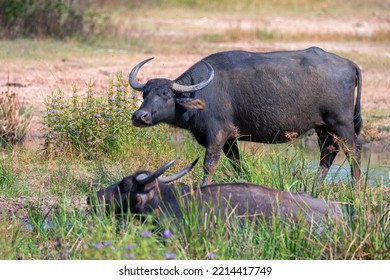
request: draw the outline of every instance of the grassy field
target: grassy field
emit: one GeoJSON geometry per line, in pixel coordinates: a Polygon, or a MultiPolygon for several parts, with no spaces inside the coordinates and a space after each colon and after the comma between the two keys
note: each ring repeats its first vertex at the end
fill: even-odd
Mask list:
{"type": "MultiPolygon", "coordinates": [[[[131,67],[146,57],[157,56],[154,66],[143,68],[142,79],[159,76],[174,78],[196,61],[211,52],[236,48],[262,51],[303,48],[318,45],[355,61],[363,68],[363,93],[364,141],[375,140],[384,151],[390,148],[390,105],[388,95],[390,67],[390,30],[388,14],[390,3],[386,1],[319,1],[307,0],[265,1],[210,1],[197,0],[101,1],[98,11],[108,19],[105,34],[92,38],[70,38],[64,41],[48,39],[17,39],[0,41],[0,92],[16,92],[23,106],[32,107],[33,116],[29,134],[23,145],[2,145],[0,156],[0,259],[390,259],[390,198],[388,181],[379,178],[365,182],[363,189],[353,190],[348,179],[340,182],[330,178],[316,197],[354,203],[357,217],[348,224],[336,223],[320,234],[303,222],[293,225],[287,224],[276,218],[272,224],[245,222],[241,223],[234,217],[229,221],[212,219],[201,225],[196,217],[206,214],[194,208],[185,215],[182,224],[174,225],[168,221],[157,221],[152,216],[144,221],[130,215],[124,221],[90,212],[86,204],[86,197],[139,169],[153,170],[175,157],[180,158],[167,173],[175,172],[196,158],[204,156],[204,149],[188,134],[163,125],[148,129],[139,129],[125,123],[130,114],[138,105],[136,93],[128,89],[125,79],[116,80],[117,74],[125,77],[131,67]],[[92,118],[72,119],[72,113],[60,105],[75,102],[72,96],[79,96],[81,102],[88,93],[92,93],[84,108],[92,118]],[[83,129],[90,127],[97,136],[92,142],[88,137],[80,139],[78,133],[58,135],[70,123],[69,118],[83,129]],[[49,131],[55,131],[60,144],[45,146],[41,137],[49,131]],[[108,113],[117,112],[114,123],[100,123],[103,107],[108,113]],[[110,107],[109,99],[120,96],[126,96],[117,107],[110,107]],[[47,117],[54,110],[61,113],[62,120],[47,117]],[[64,93],[61,103],[52,98],[58,92],[64,93]],[[106,135],[103,130],[113,129],[106,135]]],[[[312,192],[318,161],[307,157],[305,140],[299,139],[291,144],[247,147],[243,156],[248,181],[286,191],[301,191],[312,192]]],[[[229,162],[223,157],[214,178],[214,182],[234,182],[240,180],[231,168],[229,162]]],[[[192,172],[182,179],[181,183],[193,186],[199,185],[204,174],[199,163],[192,172]]]]}
{"type": "MultiPolygon", "coordinates": [[[[367,185],[362,190],[352,190],[349,183],[326,184],[319,196],[345,202],[353,201],[358,217],[349,224],[336,223],[323,233],[316,233],[304,222],[293,226],[276,219],[272,224],[247,222],[240,226],[233,216],[230,221],[210,219],[209,223],[199,224],[197,217],[205,214],[195,208],[185,215],[183,223],[176,226],[163,221],[155,225],[152,216],[144,222],[130,215],[126,220],[118,220],[113,217],[89,213],[85,204],[85,196],[90,195],[93,190],[105,187],[140,168],[152,170],[176,155],[181,159],[170,172],[175,171],[203,153],[202,149],[193,144],[193,140],[187,136],[181,147],[160,144],[161,140],[167,140],[168,127],[157,131],[138,132],[124,145],[115,152],[99,156],[93,160],[60,158],[47,160],[33,152],[18,149],[3,152],[0,172],[2,197],[9,203],[2,203],[3,211],[0,223],[1,232],[0,247],[3,259],[164,259],[168,258],[185,259],[206,259],[211,256],[220,259],[389,259],[389,190],[378,181],[376,186],[367,185]],[[172,236],[167,238],[161,233],[165,230],[171,230],[172,236]],[[14,216],[7,215],[9,209],[14,216]]],[[[299,141],[293,145],[279,146],[253,155],[246,153],[244,163],[249,172],[249,181],[287,191],[310,191],[314,182],[315,173],[304,158],[303,144],[299,141]]],[[[238,179],[224,159],[213,180],[220,182],[230,182],[238,179]]],[[[194,172],[182,180],[183,184],[198,185],[202,176],[201,166],[197,166],[194,172]]]]}

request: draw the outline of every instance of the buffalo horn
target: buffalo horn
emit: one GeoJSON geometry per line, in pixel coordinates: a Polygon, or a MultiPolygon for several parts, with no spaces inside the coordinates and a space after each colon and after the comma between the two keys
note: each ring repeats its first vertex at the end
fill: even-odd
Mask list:
{"type": "Polygon", "coordinates": [[[142,61],[135,66],[131,71],[129,75],[129,83],[132,88],[136,90],[141,91],[145,84],[142,84],[137,81],[137,74],[140,68],[145,64],[154,58],[153,57],[142,61]]]}
{"type": "Polygon", "coordinates": [[[182,169],[182,170],[175,174],[171,176],[161,176],[160,175],[159,180],[165,183],[169,183],[179,179],[192,170],[193,167],[195,166],[199,159],[199,156],[197,159],[182,169]]]}
{"type": "Polygon", "coordinates": [[[135,178],[138,183],[141,184],[146,184],[151,182],[161,176],[177,159],[178,158],[175,158],[173,159],[164,165],[162,166],[152,173],[148,175],[147,175],[143,173],[139,175],[135,178]]]}
{"type": "Polygon", "coordinates": [[[202,61],[207,67],[210,74],[209,75],[208,79],[201,82],[197,84],[193,85],[185,86],[187,85],[181,85],[174,82],[172,86],[173,91],[179,93],[184,93],[193,92],[201,89],[208,85],[214,77],[214,70],[213,68],[207,61],[203,60],[202,61]]]}

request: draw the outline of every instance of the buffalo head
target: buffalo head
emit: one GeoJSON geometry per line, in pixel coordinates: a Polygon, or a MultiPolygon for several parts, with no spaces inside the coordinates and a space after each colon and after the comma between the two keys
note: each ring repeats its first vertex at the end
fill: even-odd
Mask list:
{"type": "MultiPolygon", "coordinates": [[[[117,214],[125,213],[129,212],[139,214],[158,207],[159,202],[156,193],[159,188],[156,186],[165,185],[179,179],[190,171],[196,164],[199,158],[185,167],[177,173],[171,176],[165,176],[161,175],[177,160],[173,159],[153,172],[147,171],[138,171],[128,176],[106,188],[97,191],[97,200],[97,205],[104,206],[107,212],[111,211],[117,214]]],[[[88,204],[95,206],[91,199],[92,198],[88,198],[88,204]]]]}
{"type": "Polygon", "coordinates": [[[163,122],[170,122],[174,119],[176,105],[189,109],[203,109],[205,105],[203,101],[199,99],[191,98],[185,96],[182,94],[194,92],[200,90],[208,85],[214,77],[214,70],[210,64],[204,60],[202,61],[207,67],[209,74],[208,78],[201,82],[193,85],[181,85],[171,80],[162,78],[149,80],[146,84],[140,84],[137,80],[137,73],[142,66],[153,58],[149,58],[136,65],[132,70],[129,76],[129,83],[132,88],[143,93],[143,102],[139,109],[133,114],[132,120],[134,125],[139,127],[150,126],[163,122]]]}

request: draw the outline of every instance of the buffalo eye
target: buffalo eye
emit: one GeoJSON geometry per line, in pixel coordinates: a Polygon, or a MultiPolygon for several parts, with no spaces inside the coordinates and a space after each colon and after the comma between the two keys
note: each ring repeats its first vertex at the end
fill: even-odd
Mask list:
{"type": "Polygon", "coordinates": [[[123,180],[119,183],[119,187],[122,192],[126,192],[130,191],[132,184],[127,181],[129,180],[123,180]]]}

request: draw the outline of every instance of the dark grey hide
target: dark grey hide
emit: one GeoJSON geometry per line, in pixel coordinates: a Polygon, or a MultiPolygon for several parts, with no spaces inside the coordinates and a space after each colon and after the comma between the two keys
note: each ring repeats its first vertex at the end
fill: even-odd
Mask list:
{"type": "MultiPolygon", "coordinates": [[[[130,213],[140,214],[155,213],[179,221],[182,217],[182,210],[189,206],[189,202],[197,203],[198,209],[226,219],[231,216],[263,219],[269,222],[275,215],[286,221],[296,221],[301,218],[310,222],[323,225],[329,219],[333,221],[344,221],[344,207],[341,203],[312,197],[306,193],[295,193],[285,192],[258,185],[246,183],[235,183],[217,184],[191,189],[187,187],[177,187],[163,182],[156,177],[151,182],[148,178],[146,183],[140,183],[138,178],[147,177],[154,173],[143,171],[138,171],[133,174],[124,178],[119,182],[107,188],[97,192],[97,199],[100,204],[118,213],[130,213]]],[[[195,165],[196,161],[183,169],[182,175],[188,172],[195,165]]],[[[200,219],[205,215],[199,214],[200,219]]]]}
{"type": "Polygon", "coordinates": [[[129,83],[134,89],[142,91],[144,101],[132,118],[134,125],[142,127],[165,123],[191,131],[197,142],[206,148],[204,163],[204,185],[211,182],[207,175],[215,170],[222,150],[235,166],[239,166],[239,150],[235,139],[265,143],[281,143],[289,141],[314,128],[317,134],[321,152],[320,161],[319,177],[324,179],[340,148],[344,149],[350,160],[354,181],[358,182],[360,178],[360,148],[356,141],[362,126],[362,122],[360,105],[362,76],[359,67],[351,61],[316,47],[312,47],[306,50],[259,53],[240,51],[228,51],[213,54],[196,63],[174,81],[166,79],[151,79],[145,84],[137,83],[137,72],[149,59],[141,62],[130,72],[129,83]],[[355,100],[355,87],[357,87],[357,95],[355,100]]]}

